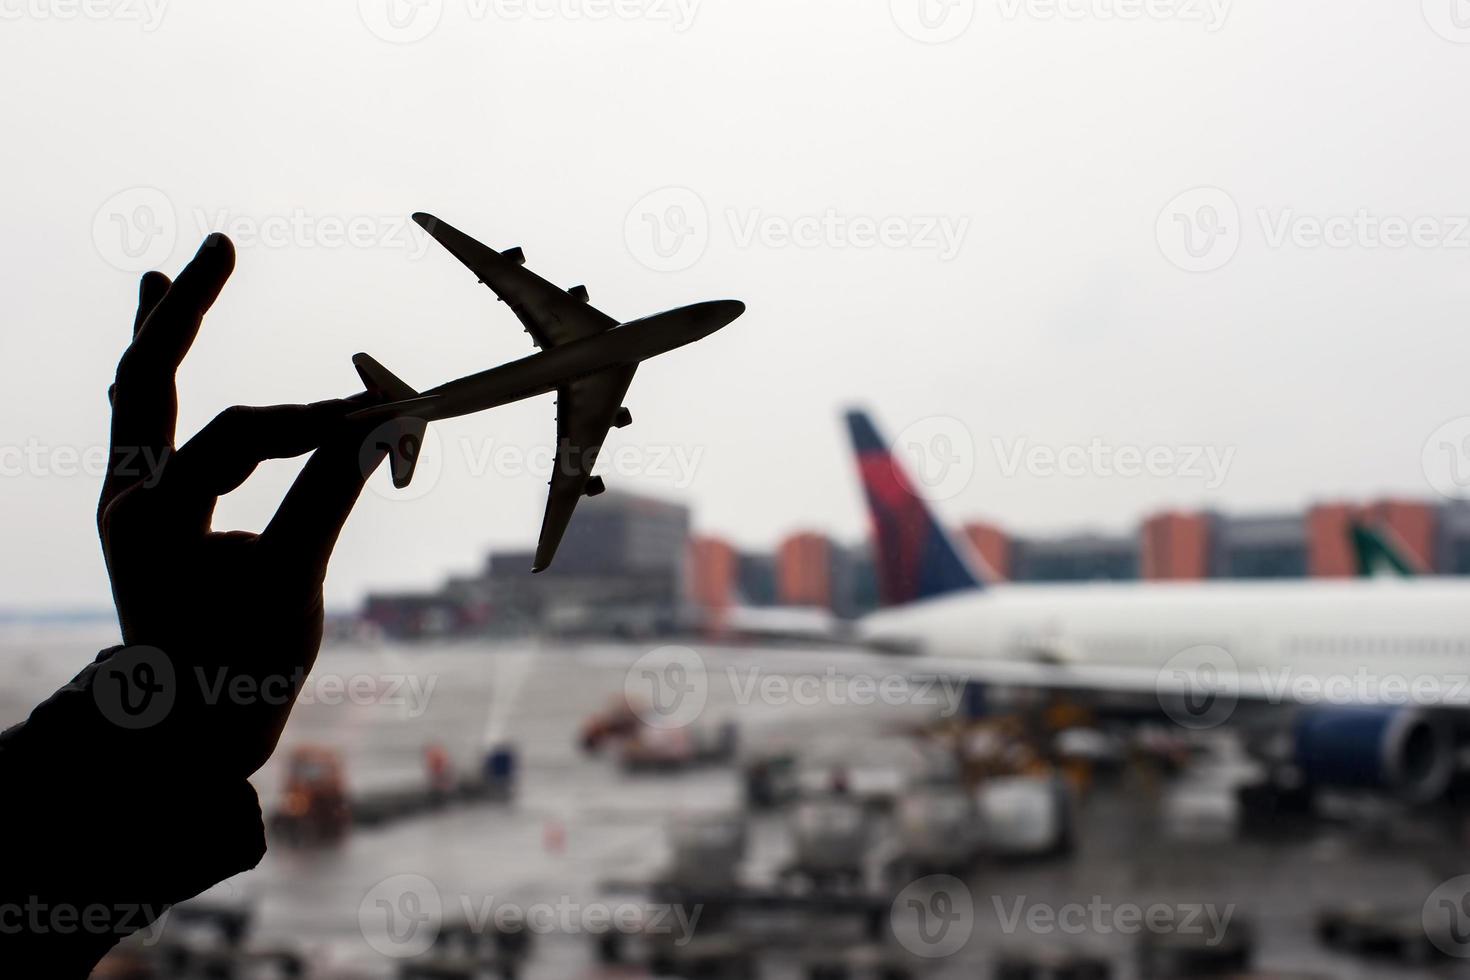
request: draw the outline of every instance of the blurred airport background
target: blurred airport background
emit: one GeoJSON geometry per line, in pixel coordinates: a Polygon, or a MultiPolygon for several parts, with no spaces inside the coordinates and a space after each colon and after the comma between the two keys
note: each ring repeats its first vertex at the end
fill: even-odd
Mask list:
{"type": "MultiPolygon", "coordinates": [[[[255,777],[272,847],[261,865],[176,908],[114,951],[96,975],[111,980],[326,978],[416,980],[499,978],[996,978],[1361,978],[1470,976],[1460,910],[1470,907],[1470,881],[1460,873],[1470,832],[1470,776],[1462,761],[1432,802],[1273,755],[1281,730],[1249,719],[1195,727],[1158,700],[974,683],[923,671],[864,647],[850,625],[884,604],[875,547],[800,530],[759,554],[693,531],[689,506],[615,491],[584,501],[553,570],[531,577],[528,551],[495,551],[482,570],[427,593],[370,595],[359,612],[338,614],[275,757],[255,777]]],[[[1470,503],[1381,500],[1263,516],[1170,512],[1148,516],[1129,537],[1022,538],[973,522],[952,536],[999,582],[1347,578],[1376,574],[1360,544],[1364,528],[1397,560],[1391,578],[1453,577],[1467,571],[1470,503]]],[[[70,675],[80,649],[110,642],[106,622],[14,617],[0,627],[0,660],[12,681],[0,695],[0,725],[15,722],[70,675]]],[[[1351,752],[1391,751],[1357,741],[1351,752]]]]}
{"type": "MultiPolygon", "coordinates": [[[[450,578],[440,590],[368,595],[359,621],[396,639],[496,634],[534,628],[566,634],[633,636],[688,634],[726,637],[765,632],[811,637],[837,634],[842,624],[882,606],[871,541],[838,541],[820,529],[795,530],[765,551],[742,550],[716,535],[695,533],[692,507],[673,501],[614,491],[583,502],[556,565],[544,574],[530,577],[531,550],[498,550],[488,555],[480,573],[450,578]]],[[[1235,514],[1170,511],[1147,515],[1129,535],[1083,533],[1048,538],[1013,535],[997,524],[970,520],[957,529],[997,579],[1018,582],[1066,582],[1152,580],[1339,578],[1359,575],[1351,528],[1365,524],[1390,537],[1417,574],[1470,575],[1470,500],[1384,500],[1319,503],[1302,512],[1235,514]]]]}

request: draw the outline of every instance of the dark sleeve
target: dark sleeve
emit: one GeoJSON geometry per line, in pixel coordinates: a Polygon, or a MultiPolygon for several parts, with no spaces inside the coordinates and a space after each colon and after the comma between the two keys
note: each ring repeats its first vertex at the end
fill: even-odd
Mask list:
{"type": "Polygon", "coordinates": [[[0,867],[0,975],[83,979],[117,941],[157,920],[168,907],[258,863],[265,850],[263,822],[256,794],[246,778],[205,772],[207,753],[191,752],[188,770],[168,755],[167,742],[145,729],[118,725],[94,686],[100,670],[121,647],[104,650],[95,661],[34,710],[26,721],[0,734],[0,836],[8,853],[0,867]]]}

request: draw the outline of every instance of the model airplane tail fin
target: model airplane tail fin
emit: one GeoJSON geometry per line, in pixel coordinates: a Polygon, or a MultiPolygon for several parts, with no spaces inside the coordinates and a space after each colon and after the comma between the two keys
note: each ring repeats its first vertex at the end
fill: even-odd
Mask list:
{"type": "MultiPolygon", "coordinates": [[[[409,416],[400,416],[389,420],[374,431],[373,437],[379,444],[377,448],[388,453],[393,485],[400,489],[407,487],[411,482],[427,428],[426,420],[409,416]]],[[[415,399],[419,393],[364,352],[354,355],[353,363],[367,390],[372,394],[392,403],[415,399]]]]}
{"type": "Polygon", "coordinates": [[[1427,574],[1424,564],[1387,525],[1371,526],[1355,520],[1350,531],[1356,561],[1358,577],[1409,577],[1427,574]]]}
{"type": "Polygon", "coordinates": [[[903,468],[866,413],[852,410],[845,416],[872,520],[880,589],[885,604],[897,605],[962,590],[983,588],[984,582],[967,550],[957,546],[931,512],[926,502],[917,494],[903,468]]]}

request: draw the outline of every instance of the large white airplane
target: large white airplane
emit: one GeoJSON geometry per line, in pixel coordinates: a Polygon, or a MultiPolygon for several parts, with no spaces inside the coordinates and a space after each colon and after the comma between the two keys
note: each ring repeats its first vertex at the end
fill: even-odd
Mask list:
{"type": "Polygon", "coordinates": [[[1285,706],[1293,737],[1294,762],[1305,779],[1324,785],[1386,789],[1413,801],[1438,797],[1456,771],[1455,753],[1470,722],[1470,687],[1470,580],[1430,577],[1058,584],[1014,584],[996,581],[970,549],[950,536],[934,516],[867,415],[853,411],[846,416],[874,527],[875,557],[886,608],[859,621],[858,635],[876,646],[917,656],[922,667],[983,683],[1144,695],[1179,723],[1203,729],[1240,713],[1258,718],[1261,706],[1285,706]]]}

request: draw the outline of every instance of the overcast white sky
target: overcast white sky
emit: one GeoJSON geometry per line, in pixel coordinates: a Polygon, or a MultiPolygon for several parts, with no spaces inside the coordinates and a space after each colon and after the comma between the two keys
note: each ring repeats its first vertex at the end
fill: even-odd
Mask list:
{"type": "MultiPolygon", "coordinates": [[[[106,605],[108,592],[91,525],[97,482],[70,458],[106,440],[105,390],[130,325],[139,262],[175,271],[209,229],[236,234],[239,268],[180,375],[183,436],[229,404],[309,400],[356,390],[350,355],[363,349],[423,388],[530,351],[515,319],[447,255],[400,225],[412,210],[430,210],[496,247],[524,246],[531,267],[561,285],[587,284],[595,304],[624,319],[704,298],[740,297],[750,313],[722,334],[643,367],[627,402],[638,420],[608,443],[636,473],[608,474],[608,484],[690,500],[699,527],[760,547],[801,526],[854,538],[865,524],[838,415],[847,403],[867,404],[891,436],[908,426],[973,464],[973,475],[942,488],[947,518],[989,517],[1021,532],[1124,527],[1161,505],[1273,510],[1331,496],[1434,495],[1422,457],[1433,432],[1470,436],[1470,333],[1469,137],[1470,17],[1444,2],[1084,0],[921,0],[393,0],[148,5],[132,0],[0,0],[6,218],[0,239],[5,295],[0,394],[0,606],[106,605]],[[1233,453],[1219,479],[1177,455],[1172,476],[1121,476],[1089,459],[1086,476],[1048,475],[1043,461],[1011,466],[1017,448],[1062,451],[1095,443],[1108,453],[1161,446],[1233,453]],[[1412,242],[1396,248],[1394,223],[1418,220],[1412,242]],[[1315,243],[1312,222],[1326,222],[1338,245],[1315,243]]],[[[494,450],[550,446],[551,396],[438,427],[438,451],[405,501],[378,483],[350,521],[329,580],[329,601],[344,606],[370,588],[424,585],[478,565],[487,547],[530,544],[544,503],[543,478],[494,450]]],[[[299,464],[270,465],[219,511],[220,523],[260,527],[299,464]]]]}

